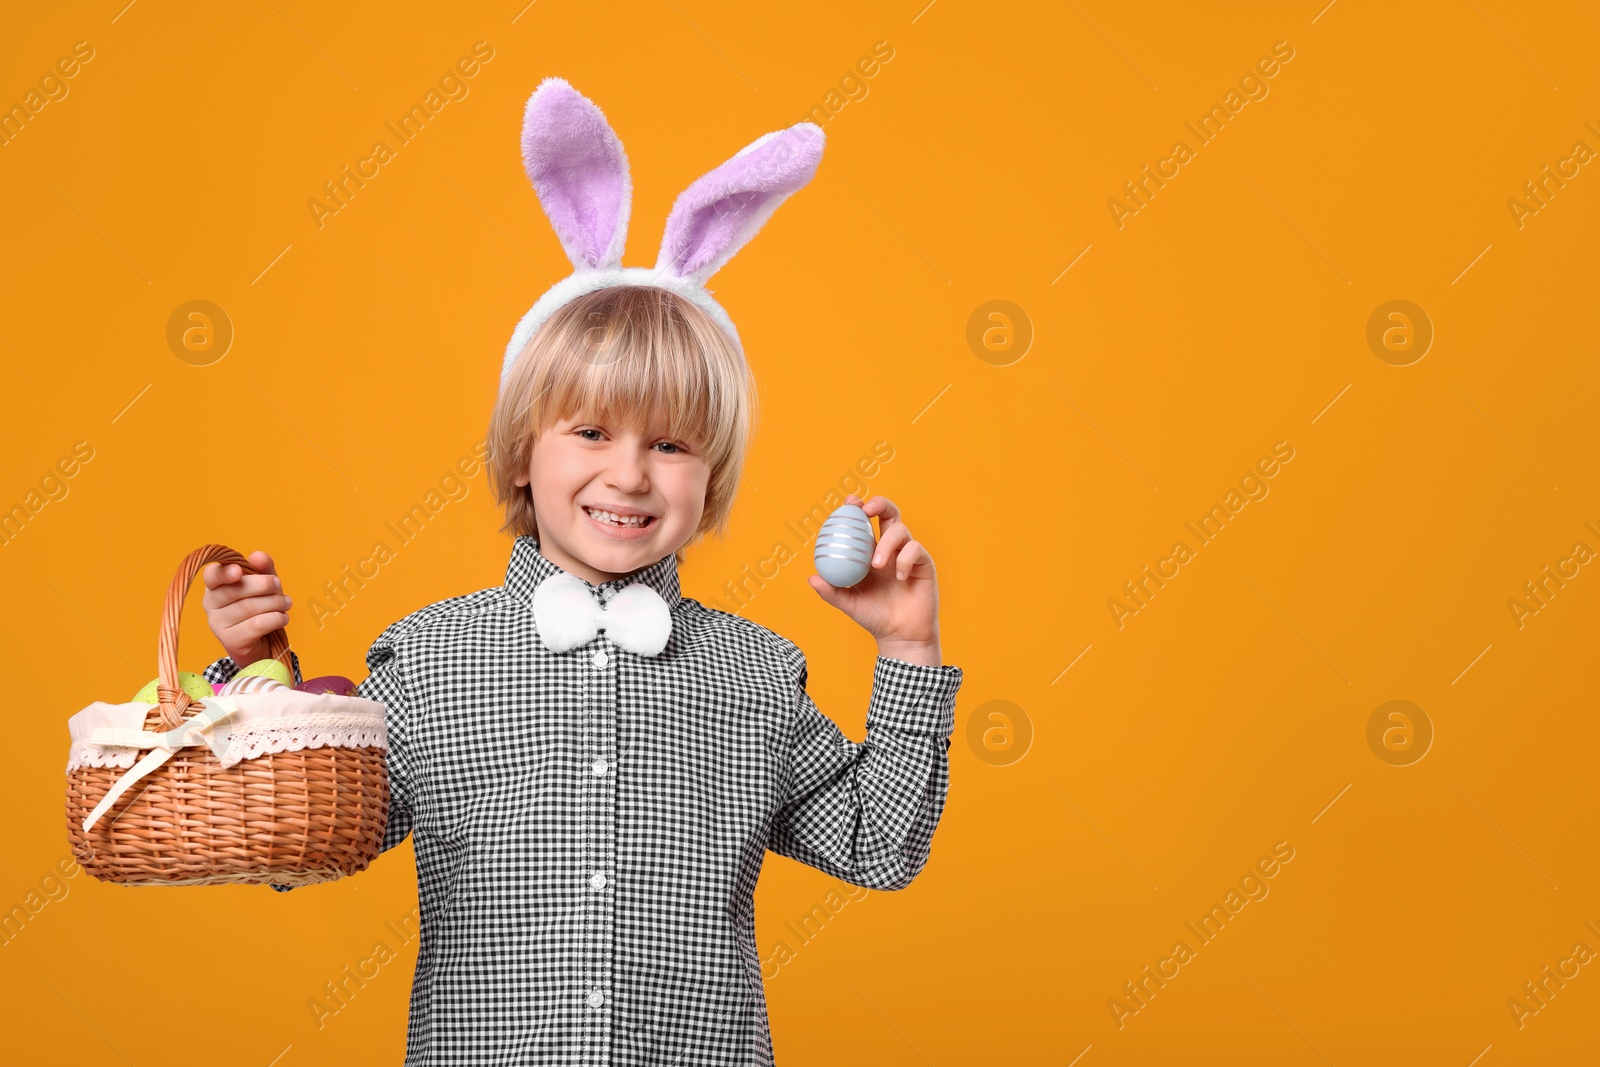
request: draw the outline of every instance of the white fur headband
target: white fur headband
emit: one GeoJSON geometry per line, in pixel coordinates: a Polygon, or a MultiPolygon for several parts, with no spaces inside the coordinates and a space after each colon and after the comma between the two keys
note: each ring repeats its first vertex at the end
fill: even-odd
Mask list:
{"type": "Polygon", "coordinates": [[[560,307],[585,294],[610,286],[654,286],[672,291],[701,307],[726,331],[742,355],[743,349],[731,319],[705,288],[705,282],[754,236],[779,205],[813,178],[821,157],[825,138],[819,126],[806,122],[764,135],[691,184],[673,203],[655,268],[622,267],[621,261],[631,209],[631,178],[623,147],[598,107],[562,79],[551,77],[540,83],[526,105],[521,144],[525,168],[541,203],[575,271],[545,292],[519,322],[505,352],[500,388],[537,327],[560,307]]]}

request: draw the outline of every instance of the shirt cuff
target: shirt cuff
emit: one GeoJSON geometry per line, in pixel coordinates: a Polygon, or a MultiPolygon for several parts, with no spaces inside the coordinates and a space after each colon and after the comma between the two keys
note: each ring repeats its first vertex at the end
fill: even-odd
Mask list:
{"type": "MultiPolygon", "coordinates": [[[[230,656],[225,655],[206,666],[202,673],[207,681],[215,683],[226,683],[233,680],[240,669],[230,656]]],[[[301,684],[304,680],[297,654],[291,649],[289,654],[291,659],[292,671],[295,685],[301,684]]]]}
{"type": "Polygon", "coordinates": [[[867,718],[867,729],[882,726],[899,733],[947,739],[954,730],[955,698],[963,679],[963,669],[951,665],[931,666],[911,663],[879,654],[876,660],[872,696],[867,718]]]}

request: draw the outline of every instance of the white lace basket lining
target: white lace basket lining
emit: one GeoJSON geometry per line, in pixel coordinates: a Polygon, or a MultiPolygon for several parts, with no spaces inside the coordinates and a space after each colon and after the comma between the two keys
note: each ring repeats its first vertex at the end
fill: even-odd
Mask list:
{"type": "MultiPolygon", "coordinates": [[[[326,747],[370,747],[387,749],[383,703],[363,698],[328,694],[309,694],[286,688],[230,695],[237,708],[227,718],[207,729],[219,744],[213,747],[223,769],[245,760],[277,752],[326,747]]],[[[66,770],[68,774],[82,767],[132,767],[142,751],[126,744],[98,744],[91,738],[142,730],[152,705],[140,702],[119,703],[95,702],[68,719],[72,741],[66,770]]],[[[148,732],[155,739],[165,727],[148,732]]]]}

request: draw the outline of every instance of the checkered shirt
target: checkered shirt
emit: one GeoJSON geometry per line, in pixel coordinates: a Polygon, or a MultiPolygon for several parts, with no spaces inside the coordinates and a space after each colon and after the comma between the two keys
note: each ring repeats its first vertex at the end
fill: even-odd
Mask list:
{"type": "MultiPolygon", "coordinates": [[[[531,605],[537,584],[562,572],[524,535],[515,540],[503,585],[433,603],[390,625],[371,646],[359,695],[385,704],[391,801],[384,851],[413,835],[421,920],[407,1037],[406,1067],[478,1064],[765,1065],[774,1062],[754,921],[754,891],[767,849],[855,885],[882,890],[902,889],[923,869],[948,791],[948,747],[962,670],[877,657],[863,743],[850,741],[806,694],[807,659],[795,644],[754,622],[681,596],[675,555],[591,589],[601,604],[635,581],[659,592],[671,612],[672,634],[662,654],[647,658],[621,649],[603,631],[586,645],[553,654],[538,637],[531,605]]],[[[228,681],[238,668],[225,656],[204,671],[211,681],[228,681]]]]}

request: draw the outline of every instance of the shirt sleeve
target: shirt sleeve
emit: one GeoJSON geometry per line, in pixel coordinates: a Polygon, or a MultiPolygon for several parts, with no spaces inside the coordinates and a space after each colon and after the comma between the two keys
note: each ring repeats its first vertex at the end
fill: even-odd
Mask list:
{"type": "Polygon", "coordinates": [[[387,748],[387,773],[390,795],[387,822],[379,854],[398,846],[412,830],[412,803],[408,740],[411,700],[408,683],[396,643],[398,633],[397,624],[385,631],[371,646],[367,655],[368,677],[358,688],[358,695],[384,704],[387,748]]]}
{"type": "MultiPolygon", "coordinates": [[[[394,640],[398,630],[392,625],[371,645],[366,658],[370,676],[357,687],[357,696],[382,703],[385,707],[386,759],[390,796],[388,818],[379,854],[400,844],[410,832],[412,821],[410,805],[409,778],[405,768],[405,732],[407,719],[408,695],[394,640]]],[[[240,669],[229,656],[224,656],[206,667],[203,673],[208,681],[225,683],[234,677],[240,669]]],[[[296,685],[303,681],[297,654],[290,650],[296,685]]],[[[271,889],[287,893],[298,887],[272,884],[271,889]]]]}
{"type": "MultiPolygon", "coordinates": [[[[214,683],[225,683],[232,680],[240,669],[230,657],[225,655],[207,666],[202,673],[207,681],[214,683]]],[[[304,682],[297,654],[291,649],[289,653],[293,670],[294,685],[304,682]]]]}
{"type": "Polygon", "coordinates": [[[806,691],[807,669],[804,654],[790,642],[785,642],[793,688],[794,714],[788,736],[790,767],[787,788],[768,841],[770,849],[852,884],[874,889],[891,890],[905,888],[925,866],[948,792],[948,750],[953,729],[955,698],[964,674],[960,667],[919,665],[880,655],[876,661],[864,742],[851,742],[831,719],[822,714],[806,691]]]}

